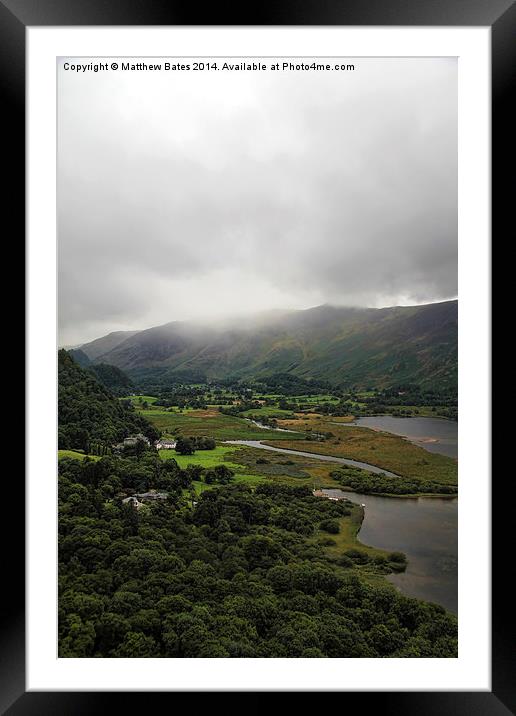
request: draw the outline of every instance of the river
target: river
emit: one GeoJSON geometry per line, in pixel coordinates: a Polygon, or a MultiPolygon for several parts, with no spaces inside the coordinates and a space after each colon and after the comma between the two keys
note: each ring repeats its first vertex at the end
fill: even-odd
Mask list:
{"type": "Polygon", "coordinates": [[[427,498],[408,499],[404,498],[389,498],[336,490],[327,489],[323,492],[346,497],[354,502],[364,504],[364,519],[358,537],[363,544],[391,551],[402,551],[407,555],[408,563],[406,572],[390,575],[386,578],[406,595],[438,603],[457,614],[457,589],[458,585],[457,566],[458,543],[457,520],[458,504],[457,499],[427,498]]]}
{"type": "Polygon", "coordinates": [[[311,458],[318,460],[328,461],[340,464],[344,464],[363,469],[378,474],[384,474],[390,477],[399,477],[399,476],[385,469],[363,462],[345,458],[297,450],[292,450],[285,448],[272,447],[264,444],[260,441],[254,440],[229,440],[223,442],[226,444],[232,444],[239,445],[293,455],[301,456],[311,458]]]}

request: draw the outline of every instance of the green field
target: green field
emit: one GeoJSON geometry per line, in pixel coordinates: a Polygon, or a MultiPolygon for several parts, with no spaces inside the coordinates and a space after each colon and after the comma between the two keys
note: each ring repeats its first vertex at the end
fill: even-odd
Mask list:
{"type": "Polygon", "coordinates": [[[154,396],[142,395],[134,395],[123,398],[123,400],[130,400],[137,408],[140,403],[146,402],[149,404],[153,404],[158,398],[154,396]]]}
{"type": "Polygon", "coordinates": [[[288,410],[284,410],[273,406],[263,406],[260,408],[254,408],[244,411],[239,414],[245,417],[256,417],[258,418],[263,417],[274,418],[272,417],[283,418],[292,416],[292,411],[288,410]]]}
{"type": "Polygon", "coordinates": [[[316,443],[316,442],[307,443],[293,442],[284,445],[290,449],[297,450],[305,449],[311,452],[348,458],[371,464],[407,478],[414,477],[431,481],[446,485],[456,485],[458,480],[456,461],[452,458],[434,453],[430,453],[417,446],[410,446],[415,449],[404,449],[408,443],[380,440],[374,440],[367,436],[359,436],[357,440],[347,445],[335,442],[316,443]]]}
{"type": "Polygon", "coordinates": [[[72,458],[82,460],[88,457],[93,460],[99,460],[101,456],[92,455],[88,455],[84,453],[76,451],[70,450],[58,450],[58,459],[67,458],[72,458]]]}
{"type": "MultiPolygon", "coordinates": [[[[263,474],[256,474],[249,470],[249,466],[238,461],[240,457],[248,449],[219,445],[213,450],[199,450],[191,455],[182,455],[178,454],[173,450],[164,450],[158,451],[162,460],[175,459],[181,469],[185,469],[190,465],[198,465],[206,469],[212,468],[220,464],[224,464],[235,472],[233,480],[234,483],[245,483],[254,486],[267,479],[267,476],[263,474]]],[[[197,495],[208,489],[213,489],[219,486],[215,484],[208,485],[201,481],[193,481],[193,485],[197,495]]]]}
{"type": "MultiPolygon", "coordinates": [[[[336,468],[330,463],[323,463],[319,460],[300,456],[269,452],[260,449],[240,446],[229,446],[219,445],[215,450],[197,451],[191,455],[179,455],[173,450],[166,450],[160,451],[160,457],[165,460],[174,458],[183,470],[190,465],[199,465],[207,469],[212,468],[219,464],[223,464],[235,471],[234,482],[245,482],[253,486],[268,480],[276,480],[283,483],[293,485],[305,485],[311,488],[323,486],[337,488],[341,486],[329,473],[336,468]]],[[[203,485],[202,489],[211,489],[217,485],[203,485]]]]}
{"type": "MultiPolygon", "coordinates": [[[[264,481],[263,476],[255,475],[239,474],[241,475],[235,475],[233,483],[245,483],[253,487],[264,481]]],[[[207,484],[203,482],[199,481],[193,481],[192,484],[196,493],[198,495],[207,490],[216,489],[221,486],[214,484],[207,484]]]]}
{"type": "Polygon", "coordinates": [[[242,465],[226,460],[225,457],[229,454],[237,452],[233,446],[218,445],[214,450],[197,450],[193,455],[180,455],[174,450],[160,450],[159,454],[162,460],[175,459],[180,468],[184,469],[189,465],[199,465],[205,468],[210,468],[223,463],[232,468],[242,469],[242,465]]]}
{"type": "MultiPolygon", "coordinates": [[[[179,434],[186,436],[208,436],[220,441],[229,440],[262,440],[273,437],[274,440],[279,440],[296,438],[296,435],[256,427],[251,423],[241,418],[222,414],[215,410],[191,410],[178,413],[156,408],[141,411],[150,422],[165,435],[172,436],[179,434]]],[[[299,433],[298,439],[304,437],[299,433]]]]}
{"type": "MultiPolygon", "coordinates": [[[[292,397],[292,402],[304,403],[314,405],[325,403],[338,404],[340,399],[336,397],[329,394],[319,394],[317,395],[300,395],[292,397]]],[[[288,397],[287,401],[291,399],[288,397]]]]}

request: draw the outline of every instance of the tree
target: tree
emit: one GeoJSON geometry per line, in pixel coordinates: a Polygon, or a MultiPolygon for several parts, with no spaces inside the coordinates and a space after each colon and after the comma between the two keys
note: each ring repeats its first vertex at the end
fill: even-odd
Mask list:
{"type": "Polygon", "coordinates": [[[177,438],[175,450],[178,454],[185,455],[189,455],[195,453],[195,448],[193,442],[190,438],[181,436],[177,438]]]}
{"type": "Polygon", "coordinates": [[[186,473],[188,477],[188,484],[184,485],[187,487],[191,484],[192,481],[200,481],[205,468],[200,465],[191,464],[186,467],[186,473]]]}
{"type": "Polygon", "coordinates": [[[99,638],[99,650],[104,653],[107,654],[124,640],[126,634],[130,629],[130,625],[129,621],[120,615],[112,612],[109,612],[102,615],[102,616],[95,626],[95,630],[99,638]]]}
{"type": "Polygon", "coordinates": [[[204,481],[208,484],[227,484],[232,481],[234,476],[234,472],[229,468],[225,465],[221,464],[216,466],[212,469],[205,472],[204,477],[204,481]]]}
{"type": "Polygon", "coordinates": [[[159,656],[159,651],[156,643],[153,637],[144,635],[143,633],[130,631],[126,635],[120,646],[113,652],[113,656],[125,658],[128,657],[135,658],[154,657],[159,656]]]}
{"type": "Polygon", "coordinates": [[[83,621],[80,616],[73,614],[68,617],[68,623],[65,631],[65,635],[60,641],[59,655],[62,657],[88,657],[92,655],[95,641],[95,630],[91,621],[83,621]]]}

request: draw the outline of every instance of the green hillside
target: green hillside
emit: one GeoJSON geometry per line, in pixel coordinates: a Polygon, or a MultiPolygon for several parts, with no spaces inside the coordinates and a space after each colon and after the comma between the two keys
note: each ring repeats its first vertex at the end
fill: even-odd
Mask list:
{"type": "Polygon", "coordinates": [[[137,333],[137,331],[116,331],[94,340],[80,347],[82,351],[90,360],[94,360],[100,356],[113,349],[121,343],[137,333]]]}
{"type": "Polygon", "coordinates": [[[94,373],[97,378],[113,395],[121,397],[126,396],[135,391],[135,386],[129,377],[119,368],[115,366],[103,363],[89,365],[90,370],[94,373]]]}
{"type": "Polygon", "coordinates": [[[82,367],[87,367],[91,365],[91,359],[87,356],[85,352],[80,349],[69,349],[68,352],[72,357],[75,361],[77,363],[82,367]]]}
{"type": "Polygon", "coordinates": [[[159,435],[154,427],[142,416],[136,412],[132,406],[124,404],[102,385],[88,369],[81,368],[65,350],[60,350],[58,354],[58,412],[59,418],[58,449],[63,450],[83,450],[88,453],[93,443],[108,446],[131,434],[141,432],[151,439],[156,439],[159,435]]]}
{"type": "MultiPolygon", "coordinates": [[[[142,331],[130,336],[95,359],[119,367],[135,379],[150,372],[171,379],[177,374],[216,379],[232,378],[253,379],[285,372],[306,379],[324,380],[331,384],[385,387],[406,383],[455,389],[457,377],[457,300],[430,305],[377,309],[321,306],[303,311],[282,312],[222,326],[175,322],[142,331]]],[[[92,344],[87,344],[80,349],[90,356],[92,344]]]]}

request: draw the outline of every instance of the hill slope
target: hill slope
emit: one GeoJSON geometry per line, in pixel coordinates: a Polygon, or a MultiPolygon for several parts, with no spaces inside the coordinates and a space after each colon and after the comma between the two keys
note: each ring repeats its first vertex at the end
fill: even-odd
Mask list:
{"type": "Polygon", "coordinates": [[[59,417],[58,442],[59,449],[81,449],[89,452],[92,443],[100,443],[104,445],[112,445],[132,433],[141,432],[151,439],[156,439],[159,435],[146,419],[136,413],[134,409],[123,404],[102,385],[88,369],[81,368],[65,350],[60,350],[58,356],[58,413],[59,417]]]}
{"type": "Polygon", "coordinates": [[[121,343],[127,339],[135,335],[139,331],[115,331],[81,346],[80,345],[80,350],[92,361],[96,359],[100,356],[116,348],[121,343]]]}
{"type": "Polygon", "coordinates": [[[91,365],[91,361],[89,357],[80,349],[67,349],[67,351],[72,357],[76,363],[82,367],[87,367],[91,365]]]}
{"type": "MultiPolygon", "coordinates": [[[[234,378],[254,379],[283,372],[306,378],[325,380],[333,384],[373,385],[383,387],[411,382],[424,386],[456,387],[457,374],[457,300],[430,305],[377,309],[322,306],[302,311],[281,312],[230,326],[207,326],[186,322],[175,322],[138,332],[126,338],[103,354],[97,354],[96,360],[117,366],[135,377],[152,369],[171,376],[192,373],[203,374],[211,379],[234,378]]],[[[92,344],[87,344],[80,349],[90,356],[92,344]]]]}
{"type": "Polygon", "coordinates": [[[135,386],[128,376],[119,368],[115,366],[103,363],[90,364],[89,368],[94,374],[98,381],[114,395],[121,397],[126,396],[135,391],[135,386]]]}

